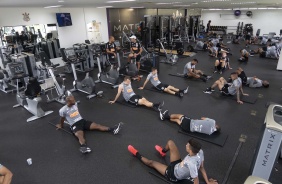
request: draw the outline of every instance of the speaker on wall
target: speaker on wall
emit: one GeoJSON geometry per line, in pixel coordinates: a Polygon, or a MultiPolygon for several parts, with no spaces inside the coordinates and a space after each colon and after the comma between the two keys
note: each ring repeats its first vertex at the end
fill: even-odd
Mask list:
{"type": "Polygon", "coordinates": [[[246,14],[249,18],[250,17],[252,16],[252,11],[247,11],[246,14]]]}

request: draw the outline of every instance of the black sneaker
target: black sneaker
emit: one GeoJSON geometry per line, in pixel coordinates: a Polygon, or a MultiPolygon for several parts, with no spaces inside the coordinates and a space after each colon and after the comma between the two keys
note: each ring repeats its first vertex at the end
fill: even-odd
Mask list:
{"type": "Polygon", "coordinates": [[[121,129],[123,125],[123,123],[121,122],[116,125],[115,126],[113,132],[114,135],[118,134],[121,129]]]}
{"type": "Polygon", "coordinates": [[[217,73],[217,69],[216,71],[215,69],[213,73],[217,73]]]}
{"type": "Polygon", "coordinates": [[[211,76],[207,76],[206,79],[208,80],[213,77],[211,76]]]}
{"type": "Polygon", "coordinates": [[[184,95],[185,94],[181,91],[177,93],[180,98],[182,98],[184,95]]]}
{"type": "Polygon", "coordinates": [[[189,85],[184,91],[183,89],[183,93],[186,94],[188,93],[189,87],[189,85]]]}
{"type": "Polygon", "coordinates": [[[84,154],[85,153],[90,153],[91,151],[91,150],[88,146],[84,145],[82,146],[81,146],[79,150],[80,150],[80,152],[84,154]]]}
{"type": "Polygon", "coordinates": [[[211,88],[207,88],[207,89],[203,91],[203,92],[207,94],[211,94],[212,93],[211,88]]]}

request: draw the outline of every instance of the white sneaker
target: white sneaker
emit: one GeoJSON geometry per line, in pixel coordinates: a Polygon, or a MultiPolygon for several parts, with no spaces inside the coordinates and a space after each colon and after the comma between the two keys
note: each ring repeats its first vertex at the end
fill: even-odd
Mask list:
{"type": "Polygon", "coordinates": [[[119,123],[114,127],[116,127],[113,131],[114,136],[115,135],[118,134],[122,127],[123,123],[121,122],[119,123]]]}
{"type": "Polygon", "coordinates": [[[189,85],[184,91],[183,89],[183,93],[186,94],[188,93],[189,87],[189,85]]]}

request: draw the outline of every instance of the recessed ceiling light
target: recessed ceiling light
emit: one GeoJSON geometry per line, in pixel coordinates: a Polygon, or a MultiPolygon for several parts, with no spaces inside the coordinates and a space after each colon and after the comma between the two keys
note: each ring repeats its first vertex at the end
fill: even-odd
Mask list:
{"type": "Polygon", "coordinates": [[[115,1],[107,1],[107,3],[115,3],[128,2],[132,2],[137,0],[117,0],[115,1]]]}
{"type": "Polygon", "coordinates": [[[64,6],[62,5],[54,5],[52,6],[47,6],[43,8],[56,8],[64,6]]]}
{"type": "Polygon", "coordinates": [[[130,7],[130,9],[133,9],[144,8],[143,6],[141,7],[130,7]]]}
{"type": "Polygon", "coordinates": [[[64,0],[60,0],[57,2],[62,3],[64,2],[64,0]]]}
{"type": "Polygon", "coordinates": [[[185,7],[188,7],[192,5],[174,5],[172,6],[179,7],[183,7],[181,6],[185,7]]]}
{"type": "Polygon", "coordinates": [[[103,6],[101,7],[96,7],[99,8],[110,8],[114,6],[103,6]]]}
{"type": "Polygon", "coordinates": [[[255,4],[257,2],[237,2],[235,3],[230,3],[233,4],[255,4]]]}

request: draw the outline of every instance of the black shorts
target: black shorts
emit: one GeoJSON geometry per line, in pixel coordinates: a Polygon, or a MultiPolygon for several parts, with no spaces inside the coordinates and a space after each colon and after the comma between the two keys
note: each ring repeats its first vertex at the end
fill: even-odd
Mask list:
{"type": "Polygon", "coordinates": [[[92,123],[91,121],[87,121],[87,120],[82,119],[72,125],[70,128],[73,133],[76,133],[78,131],[90,130],[90,127],[92,123]]]}
{"type": "Polygon", "coordinates": [[[216,47],[221,47],[220,43],[218,43],[217,42],[216,47]]]}
{"type": "Polygon", "coordinates": [[[246,40],[250,41],[251,39],[251,35],[246,35],[246,40]]]}
{"type": "Polygon", "coordinates": [[[267,47],[265,46],[263,47],[262,48],[263,51],[267,51],[267,47]]]}
{"type": "Polygon", "coordinates": [[[165,172],[165,176],[168,181],[176,182],[178,181],[174,174],[174,170],[175,166],[176,165],[181,162],[183,161],[180,159],[178,160],[177,160],[173,162],[170,163],[168,167],[167,167],[165,172]]]}
{"type": "Polygon", "coordinates": [[[140,54],[136,56],[136,62],[140,62],[141,56],[140,54]]]}
{"type": "Polygon", "coordinates": [[[185,116],[182,116],[180,122],[181,120],[181,122],[180,126],[183,131],[188,132],[192,132],[190,131],[191,129],[190,130],[191,119],[185,116]]]}
{"type": "Polygon", "coordinates": [[[222,63],[221,62],[215,67],[217,67],[217,71],[218,69],[219,71],[223,69],[224,69],[226,68],[221,66],[222,63]]]}
{"type": "Polygon", "coordinates": [[[204,44],[203,49],[204,50],[208,49],[207,44],[204,44]]]}
{"type": "Polygon", "coordinates": [[[133,104],[137,106],[138,104],[139,99],[142,99],[143,97],[139,95],[136,95],[136,94],[132,96],[128,101],[128,103],[133,104]]]}
{"type": "Polygon", "coordinates": [[[158,85],[154,87],[160,91],[165,91],[163,90],[169,86],[169,85],[161,83],[158,85]]]}
{"type": "Polygon", "coordinates": [[[227,96],[231,96],[231,95],[228,90],[229,85],[227,84],[226,83],[220,91],[223,95],[227,96]]]}
{"type": "Polygon", "coordinates": [[[115,56],[112,54],[108,54],[108,59],[111,64],[113,64],[117,63],[115,56]]]}

